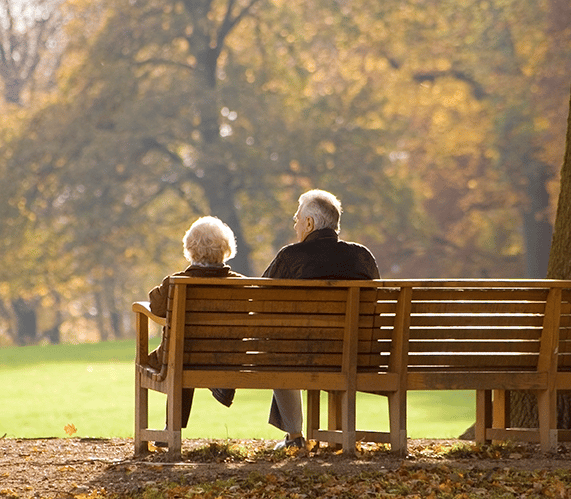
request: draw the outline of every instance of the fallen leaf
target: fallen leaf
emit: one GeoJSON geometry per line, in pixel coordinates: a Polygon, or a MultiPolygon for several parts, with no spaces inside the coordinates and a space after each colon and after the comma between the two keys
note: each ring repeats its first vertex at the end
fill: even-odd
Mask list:
{"type": "Polygon", "coordinates": [[[71,436],[77,432],[77,429],[74,424],[67,424],[64,428],[65,433],[71,436]]]}

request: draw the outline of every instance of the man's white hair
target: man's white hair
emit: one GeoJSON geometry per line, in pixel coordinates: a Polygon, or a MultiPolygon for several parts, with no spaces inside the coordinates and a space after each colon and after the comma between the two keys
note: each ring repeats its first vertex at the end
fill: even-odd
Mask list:
{"type": "Polygon", "coordinates": [[[342,212],[341,202],[332,194],[326,191],[318,189],[314,189],[302,194],[299,199],[299,215],[313,218],[314,224],[314,230],[324,229],[328,228],[334,230],[338,233],[340,229],[340,219],[342,212]]]}
{"type": "Polygon", "coordinates": [[[184,251],[184,255],[189,262],[203,265],[222,264],[236,255],[236,243],[234,234],[230,227],[216,217],[208,216],[200,218],[193,223],[187,231],[182,239],[184,251]]]}

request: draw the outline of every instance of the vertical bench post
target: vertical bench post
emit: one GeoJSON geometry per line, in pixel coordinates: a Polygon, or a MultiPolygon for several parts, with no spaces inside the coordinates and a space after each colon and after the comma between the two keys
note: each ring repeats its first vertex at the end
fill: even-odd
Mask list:
{"type": "Polygon", "coordinates": [[[538,367],[538,372],[548,372],[548,390],[538,392],[538,417],[541,448],[543,452],[556,451],[557,445],[557,407],[555,383],[557,372],[557,356],[559,344],[559,331],[560,325],[562,288],[550,288],[545,308],[543,327],[541,337],[541,346],[538,367]]]}
{"type": "Polygon", "coordinates": [[[307,390],[307,420],[306,424],[307,440],[316,440],[319,446],[318,433],[320,426],[320,398],[321,394],[320,390],[307,390]]]}
{"type": "Polygon", "coordinates": [[[356,382],[359,320],[360,288],[352,285],[348,290],[345,320],[342,366],[342,371],[345,376],[345,381],[346,385],[342,393],[342,425],[343,435],[342,439],[343,451],[351,455],[355,454],[356,432],[356,382]]]}
{"type": "Polygon", "coordinates": [[[408,350],[411,308],[412,304],[412,287],[402,287],[399,293],[396,308],[394,327],[388,371],[398,373],[399,379],[397,391],[389,393],[388,397],[389,411],[391,452],[400,455],[405,455],[407,451],[407,429],[406,420],[408,361],[408,350]]]}
{"type": "Polygon", "coordinates": [[[135,378],[135,440],[134,444],[135,450],[135,456],[139,456],[148,452],[148,447],[147,442],[142,440],[141,435],[141,430],[148,428],[148,389],[142,387],[141,373],[137,367],[148,363],[148,318],[140,312],[136,314],[136,347],[135,378]]]}
{"type": "Polygon", "coordinates": [[[476,412],[475,435],[475,442],[482,444],[486,442],[486,430],[492,427],[493,418],[492,399],[492,390],[476,390],[476,412]]]}
{"type": "Polygon", "coordinates": [[[186,310],[186,284],[171,284],[173,303],[173,307],[170,342],[168,357],[167,394],[167,430],[168,452],[170,460],[180,460],[182,443],[181,432],[182,386],[183,362],[186,310]]]}

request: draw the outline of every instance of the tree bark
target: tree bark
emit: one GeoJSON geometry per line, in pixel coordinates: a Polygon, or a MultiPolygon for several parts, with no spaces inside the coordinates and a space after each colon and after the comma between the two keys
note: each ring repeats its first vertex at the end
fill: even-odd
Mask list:
{"type": "MultiPolygon", "coordinates": [[[[571,279],[571,147],[571,90],[570,99],[565,153],[560,178],[560,191],[547,272],[547,278],[558,279],[571,279]]],[[[537,404],[536,397],[526,392],[512,392],[510,399],[511,410],[510,416],[512,427],[537,427],[537,404]]],[[[571,392],[558,393],[557,400],[558,413],[557,418],[558,428],[567,429],[571,428],[571,392]]]]}
{"type": "Polygon", "coordinates": [[[547,277],[557,279],[571,279],[571,172],[571,97],[570,104],[566,141],[566,147],[564,159],[560,177],[560,192],[558,201],[558,205],[550,254],[547,277]]]}
{"type": "Polygon", "coordinates": [[[195,20],[193,32],[188,38],[190,52],[196,54],[196,61],[194,77],[201,94],[200,102],[197,107],[200,115],[200,144],[199,159],[201,176],[192,179],[201,185],[209,202],[211,215],[216,216],[230,226],[235,235],[237,243],[237,255],[231,263],[233,269],[246,275],[253,275],[249,257],[250,248],[245,239],[236,204],[235,175],[223,161],[221,153],[224,147],[220,133],[220,97],[217,85],[217,72],[220,54],[227,36],[243,17],[247,15],[258,0],[252,0],[236,14],[231,13],[236,2],[229,0],[224,21],[213,36],[208,15],[211,5],[210,1],[188,1],[184,4],[195,20]]]}
{"type": "Polygon", "coordinates": [[[37,316],[35,308],[33,305],[21,298],[19,298],[13,302],[13,309],[16,315],[17,320],[16,321],[16,342],[18,346],[32,345],[36,343],[38,338],[37,321],[37,316]]]}
{"type": "Polygon", "coordinates": [[[547,272],[550,251],[545,242],[551,240],[553,232],[552,227],[547,217],[549,202],[549,195],[546,187],[546,183],[549,177],[546,171],[546,165],[536,164],[536,166],[527,178],[527,192],[529,200],[529,205],[527,210],[523,214],[524,229],[526,248],[526,272],[528,278],[544,278],[547,272]]]}

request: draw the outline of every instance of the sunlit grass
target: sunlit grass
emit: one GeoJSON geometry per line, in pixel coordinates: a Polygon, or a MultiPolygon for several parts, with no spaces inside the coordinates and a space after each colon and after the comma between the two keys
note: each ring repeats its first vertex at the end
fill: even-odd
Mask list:
{"type": "MultiPolygon", "coordinates": [[[[72,423],[77,429],[76,437],[132,437],[134,422],[134,340],[96,344],[0,348],[0,378],[2,382],[0,393],[0,436],[28,438],[41,437],[66,437],[64,427],[72,423]]],[[[239,390],[231,408],[226,408],[214,400],[208,390],[196,390],[188,428],[183,433],[183,438],[256,438],[279,439],[283,433],[266,423],[272,394],[270,390],[239,390]]],[[[475,398],[473,392],[410,392],[408,399],[408,433],[411,438],[441,438],[456,437],[473,423],[475,415],[475,398]]],[[[357,427],[361,429],[386,431],[388,427],[387,398],[359,393],[357,405],[357,427]]],[[[165,413],[165,400],[162,394],[150,393],[150,424],[157,428],[163,428],[165,413]]]]}

